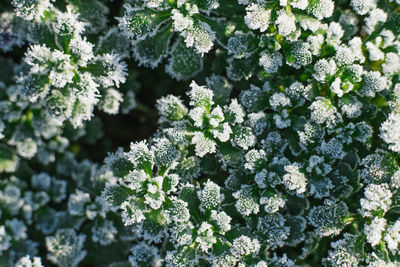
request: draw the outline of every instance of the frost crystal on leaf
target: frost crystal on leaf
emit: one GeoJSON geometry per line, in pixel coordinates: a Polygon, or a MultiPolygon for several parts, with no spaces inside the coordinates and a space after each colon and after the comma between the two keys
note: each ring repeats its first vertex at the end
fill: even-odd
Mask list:
{"type": "Polygon", "coordinates": [[[239,257],[247,256],[253,254],[258,254],[260,247],[259,241],[256,239],[252,239],[247,236],[242,235],[234,240],[232,246],[231,251],[233,255],[237,255],[239,257]]]}
{"type": "Polygon", "coordinates": [[[250,29],[254,30],[259,29],[261,33],[262,32],[266,31],[268,28],[270,21],[271,14],[271,10],[270,9],[266,9],[259,5],[254,3],[254,4],[249,5],[246,9],[247,12],[245,17],[244,18],[245,22],[250,29]]]}
{"type": "Polygon", "coordinates": [[[86,237],[85,235],[77,235],[73,229],[59,229],[54,236],[46,237],[46,245],[49,252],[48,257],[50,261],[59,265],[77,266],[83,259],[86,255],[88,251],[82,250],[86,237]]]}
{"type": "Polygon", "coordinates": [[[366,188],[364,193],[365,197],[360,200],[361,208],[362,208],[361,212],[363,216],[371,217],[373,213],[381,211],[386,212],[389,208],[392,202],[391,197],[392,197],[392,193],[389,189],[387,184],[376,185],[378,184],[371,184],[366,188]]]}
{"type": "Polygon", "coordinates": [[[198,266],[231,267],[303,266],[358,267],[399,266],[400,224],[399,220],[400,180],[400,85],[399,81],[400,63],[400,0],[237,0],[124,0],[120,3],[101,0],[12,0],[0,5],[0,121],[0,266],[41,267],[45,264],[61,266],[120,266],[191,267],[198,266]]]}
{"type": "Polygon", "coordinates": [[[286,173],[283,177],[283,182],[288,189],[292,191],[295,190],[297,194],[303,194],[306,190],[306,184],[307,186],[306,178],[304,174],[300,172],[300,167],[299,165],[295,163],[296,164],[287,165],[283,168],[286,172],[286,173]]]}
{"type": "Polygon", "coordinates": [[[267,73],[275,73],[279,70],[277,69],[282,66],[282,55],[278,52],[270,52],[266,51],[261,54],[259,61],[259,65],[262,66],[267,73]]]}
{"type": "Polygon", "coordinates": [[[284,10],[280,10],[278,13],[278,17],[275,22],[278,26],[278,31],[280,35],[286,36],[296,30],[295,20],[295,16],[287,14],[284,10]]]}
{"type": "Polygon", "coordinates": [[[389,147],[392,151],[399,152],[400,152],[400,115],[396,113],[391,113],[387,119],[387,120],[382,123],[380,127],[380,136],[388,145],[389,143],[389,147]]]}
{"type": "Polygon", "coordinates": [[[382,233],[385,229],[386,223],[386,219],[382,218],[374,217],[371,223],[371,224],[365,226],[364,232],[366,235],[367,242],[371,244],[371,246],[375,246],[378,245],[382,238],[382,233]]]}

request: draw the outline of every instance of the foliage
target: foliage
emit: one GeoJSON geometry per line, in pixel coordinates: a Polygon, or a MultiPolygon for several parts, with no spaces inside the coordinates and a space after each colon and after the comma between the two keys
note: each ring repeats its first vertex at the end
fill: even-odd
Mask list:
{"type": "Polygon", "coordinates": [[[400,266],[400,163],[400,2],[393,0],[146,0],[109,1],[105,0],[13,0],[0,4],[0,62],[3,66],[0,75],[0,266],[251,266],[400,266]]]}

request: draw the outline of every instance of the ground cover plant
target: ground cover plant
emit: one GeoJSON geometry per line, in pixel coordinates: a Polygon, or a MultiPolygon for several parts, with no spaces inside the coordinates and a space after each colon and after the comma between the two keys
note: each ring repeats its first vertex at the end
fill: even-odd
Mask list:
{"type": "Polygon", "coordinates": [[[0,266],[34,267],[49,266],[169,266],[273,267],[284,266],[345,266],[400,267],[400,2],[396,0],[55,0],[4,0],[0,5],[0,266]]]}

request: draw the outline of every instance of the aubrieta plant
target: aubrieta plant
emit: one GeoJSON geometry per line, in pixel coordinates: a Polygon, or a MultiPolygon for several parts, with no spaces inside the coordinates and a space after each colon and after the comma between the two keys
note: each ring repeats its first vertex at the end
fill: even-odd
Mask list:
{"type": "Polygon", "coordinates": [[[13,0],[0,5],[0,64],[8,67],[0,75],[0,265],[23,267],[59,266],[134,266],[293,267],[297,266],[356,267],[400,267],[400,0],[133,0],[119,1],[97,0],[13,0]],[[156,130],[150,120],[144,122],[143,113],[149,117],[157,115],[156,130]],[[153,133],[143,138],[143,122],[153,133]],[[134,92],[138,83],[144,85],[135,97],[134,92]]]}

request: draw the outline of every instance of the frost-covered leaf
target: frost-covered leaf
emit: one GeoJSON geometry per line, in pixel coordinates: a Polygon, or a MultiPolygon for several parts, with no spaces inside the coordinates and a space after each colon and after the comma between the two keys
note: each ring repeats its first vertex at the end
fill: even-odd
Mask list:
{"type": "Polygon", "coordinates": [[[17,156],[13,150],[8,146],[4,144],[0,144],[0,173],[5,172],[13,172],[15,171],[18,164],[19,160],[17,156]]]}
{"type": "Polygon", "coordinates": [[[164,12],[159,12],[151,9],[143,8],[134,8],[129,5],[125,5],[126,10],[124,15],[119,21],[119,25],[130,38],[139,39],[145,38],[148,34],[156,31],[164,21],[168,18],[164,12]]]}
{"type": "Polygon", "coordinates": [[[184,80],[192,77],[202,70],[203,66],[203,61],[200,55],[196,53],[194,49],[190,47],[186,47],[185,43],[184,43],[183,39],[179,38],[174,44],[170,52],[170,56],[169,61],[167,66],[166,64],[166,72],[174,78],[178,80],[184,80]]]}
{"type": "Polygon", "coordinates": [[[154,68],[160,63],[163,58],[167,56],[169,47],[170,40],[173,33],[172,29],[169,24],[164,27],[160,29],[156,32],[152,34],[150,34],[142,40],[139,40],[134,43],[134,53],[135,57],[139,62],[142,65],[154,68]]]}

